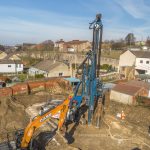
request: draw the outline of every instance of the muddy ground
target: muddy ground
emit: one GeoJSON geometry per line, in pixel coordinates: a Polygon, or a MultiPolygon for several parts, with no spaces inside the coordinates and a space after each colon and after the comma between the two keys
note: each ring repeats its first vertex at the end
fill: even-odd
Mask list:
{"type": "MultiPolygon", "coordinates": [[[[65,143],[65,142],[57,133],[51,141],[46,143],[46,150],[73,150],[77,149],[86,150],[131,150],[137,148],[144,150],[150,150],[150,137],[148,134],[148,126],[150,126],[150,108],[145,107],[141,106],[131,106],[125,105],[110,101],[112,102],[106,102],[105,115],[101,124],[101,128],[99,129],[92,126],[75,124],[70,124],[66,134],[66,138],[68,139],[69,145],[65,143]],[[117,113],[121,113],[122,109],[126,114],[125,120],[120,120],[122,119],[116,117],[117,113]]],[[[15,98],[6,98],[0,99],[0,140],[3,141],[4,139],[4,133],[13,131],[21,128],[25,128],[28,123],[30,119],[29,115],[25,112],[26,108],[34,104],[38,103],[45,102],[49,99],[63,99],[67,96],[57,95],[51,95],[46,92],[41,92],[31,95],[25,95],[15,96],[15,98]]],[[[48,128],[46,132],[44,129],[43,133],[48,132],[48,128]]],[[[41,134],[42,136],[46,134],[41,134]]]]}
{"type": "Polygon", "coordinates": [[[38,103],[47,102],[48,100],[55,99],[62,99],[62,100],[67,96],[61,95],[52,95],[47,92],[38,92],[38,93],[30,95],[20,95],[13,97],[0,98],[0,141],[6,138],[6,133],[10,133],[17,130],[18,129],[22,129],[26,127],[30,120],[30,116],[26,113],[26,109],[34,104],[38,103]]]}
{"type": "MultiPolygon", "coordinates": [[[[69,127],[68,133],[67,137],[69,141],[69,145],[78,148],[82,150],[139,150],[137,149],[144,150],[149,150],[150,148],[150,137],[148,134],[148,127],[150,124],[150,109],[145,107],[139,106],[129,106],[114,102],[110,102],[109,106],[105,110],[105,115],[101,124],[101,125],[100,129],[96,128],[92,126],[71,124],[69,127]],[[121,119],[116,117],[117,113],[121,113],[122,110],[124,110],[126,116],[125,120],[121,120],[121,119]]],[[[50,144],[47,150],[52,150],[53,148],[50,144]]],[[[61,149],[61,146],[57,146],[57,149],[61,149]]]]}

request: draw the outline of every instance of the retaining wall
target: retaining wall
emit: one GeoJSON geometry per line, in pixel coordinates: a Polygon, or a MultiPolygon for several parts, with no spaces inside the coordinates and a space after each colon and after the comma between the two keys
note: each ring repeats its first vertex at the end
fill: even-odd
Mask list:
{"type": "Polygon", "coordinates": [[[23,94],[29,94],[37,92],[46,90],[49,91],[53,90],[54,89],[61,90],[58,88],[62,88],[60,87],[55,87],[58,86],[60,84],[66,84],[67,88],[69,84],[68,80],[66,83],[66,80],[60,79],[60,81],[57,77],[56,79],[52,79],[44,81],[38,81],[32,82],[20,83],[15,85],[11,87],[7,87],[3,88],[0,89],[0,98],[6,96],[11,96],[23,94]]]}

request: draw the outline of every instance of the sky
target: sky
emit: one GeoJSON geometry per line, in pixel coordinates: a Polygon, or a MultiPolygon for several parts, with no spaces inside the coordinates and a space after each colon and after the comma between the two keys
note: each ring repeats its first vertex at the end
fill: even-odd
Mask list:
{"type": "Polygon", "coordinates": [[[60,39],[69,40],[77,39],[82,40],[88,40],[92,41],[92,32],[89,28],[89,23],[93,21],[97,13],[102,13],[102,20],[104,28],[103,36],[103,40],[116,40],[121,38],[125,38],[128,33],[134,33],[137,40],[145,40],[147,36],[150,36],[150,0],[0,0],[0,44],[11,45],[20,44],[24,42],[33,43],[39,43],[45,40],[51,40],[56,41],[60,39]]]}

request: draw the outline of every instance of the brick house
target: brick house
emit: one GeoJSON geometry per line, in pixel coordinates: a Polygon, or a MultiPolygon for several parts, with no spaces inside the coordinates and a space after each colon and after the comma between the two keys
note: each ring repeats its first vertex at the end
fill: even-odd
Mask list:
{"type": "Polygon", "coordinates": [[[80,52],[89,51],[91,48],[91,43],[88,41],[73,40],[71,41],[65,42],[64,47],[68,52],[70,49],[74,49],[74,52],[80,52]]]}
{"type": "Polygon", "coordinates": [[[55,42],[54,47],[59,49],[60,52],[63,52],[64,51],[64,47],[65,41],[63,39],[59,39],[61,40],[55,42]]]}
{"type": "Polygon", "coordinates": [[[87,41],[74,40],[66,42],[61,39],[60,41],[55,42],[55,47],[57,47],[58,48],[60,52],[76,52],[89,51],[91,48],[91,42],[87,41]]]}

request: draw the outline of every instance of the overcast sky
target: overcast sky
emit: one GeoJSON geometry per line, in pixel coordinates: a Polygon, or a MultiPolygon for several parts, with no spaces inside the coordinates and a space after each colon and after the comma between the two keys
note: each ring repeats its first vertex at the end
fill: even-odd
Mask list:
{"type": "Polygon", "coordinates": [[[92,32],[88,29],[89,23],[94,20],[96,13],[102,13],[103,17],[102,19],[104,26],[104,40],[109,39],[107,40],[123,38],[130,32],[134,33],[138,40],[146,39],[146,37],[150,35],[150,0],[0,0],[0,44],[4,44],[11,45],[17,44],[25,42],[34,43],[38,43],[50,39],[55,41],[61,38],[65,40],[79,39],[82,40],[92,40],[92,32]]]}

